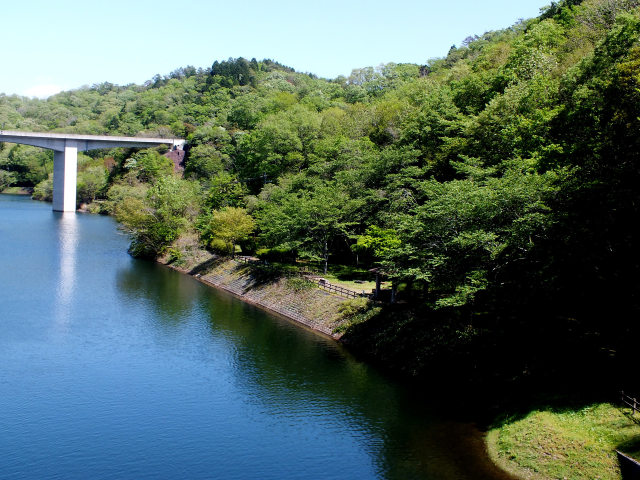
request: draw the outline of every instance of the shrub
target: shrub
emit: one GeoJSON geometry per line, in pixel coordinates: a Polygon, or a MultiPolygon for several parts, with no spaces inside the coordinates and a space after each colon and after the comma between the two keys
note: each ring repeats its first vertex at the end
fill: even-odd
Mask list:
{"type": "Polygon", "coordinates": [[[366,311],[369,307],[371,302],[367,298],[363,297],[357,297],[359,298],[350,299],[345,301],[339,306],[338,311],[342,318],[347,318],[352,317],[357,314],[366,311]]]}
{"type": "Polygon", "coordinates": [[[228,243],[223,240],[219,238],[214,238],[210,240],[208,247],[213,252],[224,255],[228,255],[231,253],[228,243]]]}
{"type": "Polygon", "coordinates": [[[53,178],[51,173],[48,178],[40,182],[35,186],[33,191],[32,198],[36,200],[47,201],[51,202],[53,199],[53,178]]]}
{"type": "Polygon", "coordinates": [[[262,260],[272,261],[277,262],[290,262],[295,261],[296,255],[295,250],[282,247],[275,247],[270,249],[268,248],[264,248],[256,250],[256,256],[262,260]]]}
{"type": "Polygon", "coordinates": [[[286,283],[287,287],[293,290],[297,293],[312,289],[316,286],[314,283],[302,277],[291,277],[286,279],[286,283]]]}

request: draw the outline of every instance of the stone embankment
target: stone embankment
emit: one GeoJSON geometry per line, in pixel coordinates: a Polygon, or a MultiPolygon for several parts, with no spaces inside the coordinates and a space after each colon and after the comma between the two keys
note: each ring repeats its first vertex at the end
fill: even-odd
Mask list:
{"type": "Polygon", "coordinates": [[[326,292],[314,287],[299,289],[299,285],[286,278],[265,278],[256,274],[255,269],[248,265],[231,259],[218,258],[209,254],[206,260],[201,253],[197,262],[190,261],[179,266],[167,264],[172,268],[191,275],[203,283],[229,292],[245,301],[281,315],[311,329],[337,339],[342,335],[333,332],[340,323],[339,307],[346,299],[326,292]]]}

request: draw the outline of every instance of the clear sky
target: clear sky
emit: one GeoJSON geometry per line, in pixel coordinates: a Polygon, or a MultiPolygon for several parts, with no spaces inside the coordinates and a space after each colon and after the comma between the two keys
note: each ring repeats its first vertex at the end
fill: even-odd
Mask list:
{"type": "Polygon", "coordinates": [[[0,37],[2,48],[0,74],[0,93],[43,97],[56,92],[109,81],[116,84],[142,83],[157,74],[165,75],[182,66],[210,67],[213,61],[242,56],[246,58],[270,58],[303,72],[309,72],[328,78],[349,74],[352,69],[392,62],[424,63],[431,58],[444,56],[452,44],[459,45],[467,36],[512,26],[518,19],[536,16],[549,0],[326,0],[308,2],[297,0],[208,0],[112,0],[105,2],[82,0],[24,0],[3,2],[1,11],[0,37]]]}

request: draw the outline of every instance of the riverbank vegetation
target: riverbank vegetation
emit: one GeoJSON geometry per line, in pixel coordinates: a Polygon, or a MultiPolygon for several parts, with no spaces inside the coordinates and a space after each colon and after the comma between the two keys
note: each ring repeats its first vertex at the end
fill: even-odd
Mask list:
{"type": "MultiPolygon", "coordinates": [[[[44,101],[0,94],[0,122],[8,129],[96,134],[144,135],[186,138],[186,159],[177,167],[160,149],[89,152],[79,160],[79,200],[97,210],[113,214],[132,236],[131,253],[150,258],[169,253],[177,260],[189,238],[215,252],[230,254],[240,251],[271,261],[314,263],[321,272],[330,272],[332,264],[378,270],[393,289],[395,303],[376,306],[374,313],[356,312],[343,340],[385,367],[417,378],[443,377],[502,395],[509,388],[568,385],[612,394],[632,378],[637,351],[640,280],[640,242],[635,227],[640,211],[640,3],[636,0],[561,0],[544,9],[541,15],[505,29],[468,37],[445,56],[422,65],[392,64],[357,69],[349,76],[329,80],[299,72],[271,60],[230,59],[205,68],[184,67],[140,85],[119,86],[105,83],[58,94],[44,101]]],[[[37,198],[50,198],[52,155],[43,150],[0,144],[0,186],[34,187],[37,198]]]]}
{"type": "Polygon", "coordinates": [[[496,463],[506,470],[526,479],[594,479],[611,480],[621,478],[615,451],[619,450],[640,459],[640,426],[630,414],[613,405],[604,403],[577,407],[544,407],[525,414],[503,419],[488,435],[488,443],[490,454],[496,463]]]}

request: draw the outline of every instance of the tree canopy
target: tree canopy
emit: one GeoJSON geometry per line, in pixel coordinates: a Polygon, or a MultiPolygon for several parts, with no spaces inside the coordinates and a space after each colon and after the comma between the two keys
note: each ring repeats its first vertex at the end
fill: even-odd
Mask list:
{"type": "MultiPolygon", "coordinates": [[[[634,228],[640,202],[640,13],[638,0],[562,0],[554,3],[537,18],[520,21],[509,28],[470,37],[443,58],[430,60],[427,65],[390,64],[354,70],[348,78],[324,79],[298,72],[271,60],[228,59],[207,69],[182,68],[141,85],[120,86],[104,83],[58,94],[45,101],[0,94],[0,121],[6,128],[96,134],[185,136],[187,153],[184,180],[172,172],[171,164],[156,150],[134,152],[122,149],[91,153],[79,192],[86,201],[99,200],[132,232],[135,253],[155,256],[197,225],[206,245],[217,237],[232,245],[254,232],[255,241],[242,243],[250,254],[257,248],[280,250],[327,265],[362,261],[385,272],[393,281],[406,284],[405,296],[427,312],[445,312],[471,326],[478,312],[494,312],[494,331],[508,329],[500,319],[526,317],[532,329],[533,318],[579,319],[583,334],[603,331],[601,319],[616,313],[606,340],[618,345],[639,309],[639,240],[634,228]]],[[[49,154],[29,147],[2,145],[0,149],[0,185],[36,186],[45,193],[52,162],[49,154]]]]}

